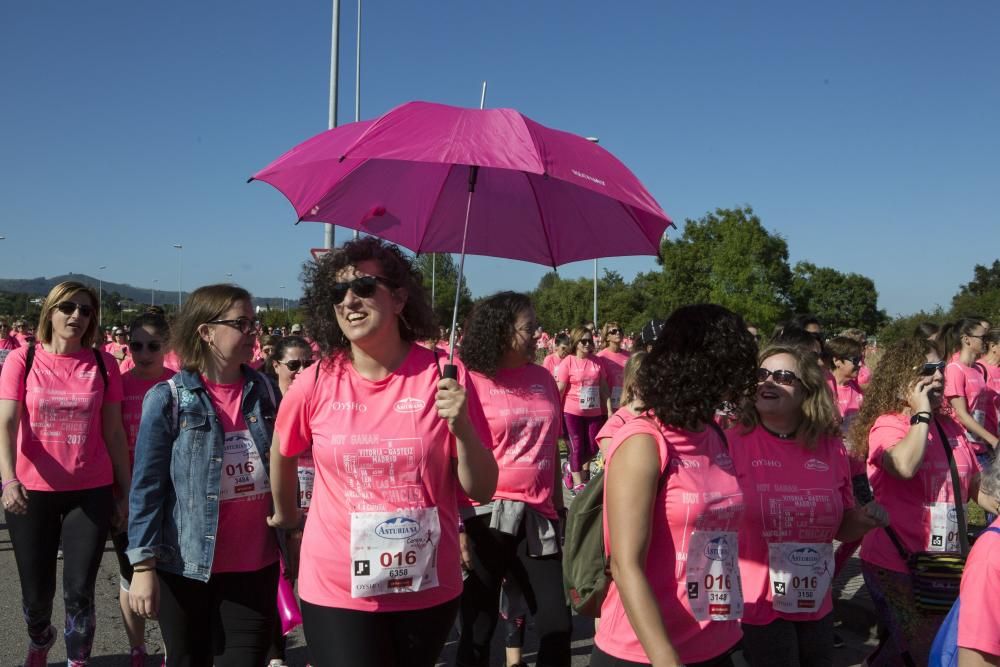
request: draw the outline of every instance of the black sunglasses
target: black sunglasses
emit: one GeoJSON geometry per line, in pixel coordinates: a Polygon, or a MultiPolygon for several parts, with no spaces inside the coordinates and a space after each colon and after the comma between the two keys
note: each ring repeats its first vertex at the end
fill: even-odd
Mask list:
{"type": "Polygon", "coordinates": [[[313,364],[313,360],[303,360],[278,361],[279,364],[285,365],[288,370],[292,372],[297,372],[302,369],[307,368],[313,364]]]}
{"type": "Polygon", "coordinates": [[[128,345],[129,349],[133,352],[142,352],[144,348],[153,353],[159,352],[163,347],[163,343],[156,341],[152,341],[146,344],[140,341],[130,341],[128,345]]]}
{"type": "Polygon", "coordinates": [[[770,376],[775,384],[788,386],[793,384],[800,379],[793,372],[786,370],[778,370],[774,371],[764,368],[758,368],[757,373],[757,382],[765,382],[770,376]]]}
{"type": "Polygon", "coordinates": [[[207,324],[222,325],[226,325],[238,330],[242,335],[247,335],[253,331],[255,327],[255,322],[251,318],[241,317],[240,318],[227,320],[215,320],[207,322],[207,324]]]}
{"type": "MultiPolygon", "coordinates": [[[[55,308],[61,313],[68,316],[71,315],[78,309],[82,317],[90,317],[93,313],[94,310],[92,306],[85,304],[80,304],[70,301],[65,301],[57,304],[55,308]]],[[[16,328],[23,328],[23,325],[20,325],[16,328]]]]}
{"type": "Polygon", "coordinates": [[[579,343],[581,344],[588,345],[593,345],[594,341],[591,339],[580,339],[579,343]]]}
{"type": "Polygon", "coordinates": [[[941,361],[934,363],[924,363],[919,369],[919,376],[932,376],[939,371],[943,373],[947,362],[941,361]]]}
{"type": "Polygon", "coordinates": [[[362,276],[347,282],[334,283],[332,293],[334,305],[340,304],[346,296],[348,290],[352,291],[358,298],[371,298],[375,293],[377,286],[380,282],[390,289],[393,289],[397,287],[394,283],[380,276],[362,276]]]}
{"type": "Polygon", "coordinates": [[[617,328],[613,328],[613,329],[608,330],[607,335],[621,335],[622,331],[621,330],[617,328]]]}

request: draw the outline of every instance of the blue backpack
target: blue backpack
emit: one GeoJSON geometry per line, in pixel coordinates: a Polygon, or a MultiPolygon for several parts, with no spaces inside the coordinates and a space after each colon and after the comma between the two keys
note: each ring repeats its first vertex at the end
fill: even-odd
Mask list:
{"type": "MultiPolygon", "coordinates": [[[[957,667],[959,649],[957,643],[961,598],[959,597],[955,602],[940,627],[931,648],[928,665],[932,667],[957,667]]],[[[987,529],[991,532],[1000,533],[1000,528],[991,527],[987,529]]]]}

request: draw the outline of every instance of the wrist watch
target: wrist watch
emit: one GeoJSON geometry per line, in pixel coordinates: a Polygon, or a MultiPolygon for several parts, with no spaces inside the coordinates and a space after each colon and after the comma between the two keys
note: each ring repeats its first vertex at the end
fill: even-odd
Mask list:
{"type": "Polygon", "coordinates": [[[919,412],[910,417],[910,424],[914,425],[918,423],[930,424],[931,420],[931,415],[926,412],[919,412]]]}

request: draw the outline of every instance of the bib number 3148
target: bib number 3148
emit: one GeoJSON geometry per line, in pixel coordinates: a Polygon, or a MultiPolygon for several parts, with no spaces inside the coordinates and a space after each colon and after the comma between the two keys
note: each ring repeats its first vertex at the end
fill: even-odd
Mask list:
{"type": "Polygon", "coordinates": [[[352,597],[361,598],[394,593],[416,592],[438,586],[437,563],[437,548],[440,541],[440,528],[437,507],[402,509],[390,512],[357,512],[351,514],[352,597]]]}
{"type": "Polygon", "coordinates": [[[688,604],[697,621],[723,621],[741,619],[743,612],[743,597],[738,565],[737,532],[713,531],[694,531],[690,538],[686,569],[686,581],[688,604]]]}

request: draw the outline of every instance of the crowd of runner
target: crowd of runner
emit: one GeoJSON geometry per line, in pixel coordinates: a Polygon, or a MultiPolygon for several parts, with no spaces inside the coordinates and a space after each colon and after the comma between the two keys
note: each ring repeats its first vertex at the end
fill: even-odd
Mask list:
{"type": "Polygon", "coordinates": [[[458,627],[457,666],[488,666],[495,628],[502,624],[509,666],[519,665],[528,617],[538,638],[536,665],[568,667],[574,606],[566,518],[589,491],[596,494],[598,557],[611,576],[595,592],[593,666],[833,665],[835,637],[832,582],[856,552],[879,621],[879,641],[869,665],[926,665],[940,627],[955,623],[960,665],[1000,664],[1000,506],[1000,469],[992,464],[1000,427],[1000,330],[978,315],[943,326],[923,325],[910,337],[880,348],[877,360],[860,329],[826,334],[815,317],[801,316],[764,335],[737,314],[716,305],[690,305],[631,334],[616,322],[592,323],[549,335],[527,295],[504,291],[479,301],[464,324],[453,360],[411,260],[390,243],[363,237],[308,264],[304,276],[304,322],[286,331],[260,331],[248,292],[231,284],[197,288],[171,321],[156,307],[106,334],[97,325],[97,294],[83,283],[62,282],[45,297],[37,329],[0,321],[0,470],[2,501],[18,570],[28,639],[25,666],[42,666],[59,633],[52,621],[58,554],[62,552],[67,664],[87,665],[95,633],[95,581],[106,541],[111,537],[121,570],[120,611],[134,666],[146,661],[145,623],[158,620],[168,665],[281,666],[290,615],[300,612],[311,665],[434,666],[452,629],[458,627]]]}

